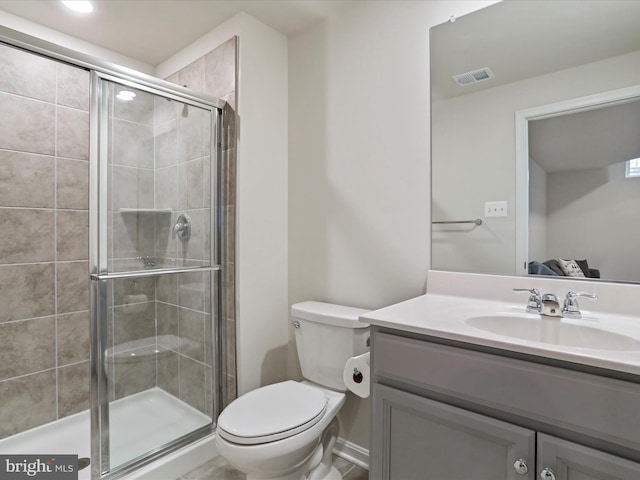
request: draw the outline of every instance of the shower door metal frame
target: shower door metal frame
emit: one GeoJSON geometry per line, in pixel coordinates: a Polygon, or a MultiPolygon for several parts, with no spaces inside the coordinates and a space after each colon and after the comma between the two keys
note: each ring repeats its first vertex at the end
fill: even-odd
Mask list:
{"type": "Polygon", "coordinates": [[[221,354],[220,343],[222,287],[221,274],[222,215],[221,196],[221,178],[223,109],[218,106],[218,101],[213,102],[181,96],[180,92],[165,88],[161,90],[148,82],[134,81],[111,73],[92,70],[91,75],[90,137],[89,262],[91,285],[91,430],[92,480],[112,480],[123,476],[211,433],[215,427],[221,404],[221,354]],[[108,148],[104,139],[108,138],[107,123],[108,101],[102,87],[104,80],[211,111],[212,127],[210,146],[211,176],[210,206],[211,210],[209,266],[175,268],[114,272],[109,272],[107,258],[107,227],[99,222],[107,218],[108,208],[108,148]],[[196,272],[210,272],[212,339],[212,370],[212,423],[164,445],[159,446],[141,457],[136,458],[112,469],[110,463],[110,445],[108,385],[104,361],[106,348],[108,307],[107,288],[108,281],[126,278],[137,278],[196,272]]]}
{"type": "MultiPolygon", "coordinates": [[[[97,118],[94,77],[111,77],[119,83],[128,82],[138,88],[198,106],[202,105],[217,110],[217,120],[211,153],[215,155],[215,189],[211,199],[214,206],[212,210],[211,233],[215,246],[211,259],[217,259],[218,265],[205,268],[211,271],[212,311],[214,324],[212,330],[212,342],[216,363],[213,367],[213,427],[222,407],[222,345],[224,341],[221,314],[224,300],[221,261],[223,213],[221,198],[222,151],[225,147],[222,131],[226,101],[203,94],[195,94],[192,90],[116,64],[47,41],[4,26],[0,25],[0,43],[8,45],[92,72],[92,90],[90,110],[90,166],[99,153],[96,141],[99,134],[97,118]]],[[[104,476],[94,473],[98,466],[101,450],[99,415],[100,409],[105,407],[98,399],[99,381],[97,369],[104,355],[94,334],[96,329],[92,318],[91,325],[91,405],[92,479],[114,479],[130,473],[135,469],[211,433],[213,428],[204,427],[164,449],[152,452],[145,458],[104,476]]],[[[97,259],[92,262],[90,256],[90,299],[92,316],[99,305],[106,305],[106,291],[98,287],[106,278],[97,266],[97,259]]],[[[97,220],[99,177],[93,172],[89,177],[90,204],[89,209],[90,231],[98,231],[97,220]]],[[[143,276],[159,275],[170,272],[158,270],[152,273],[147,271],[118,273],[120,279],[136,275],[143,276]]],[[[90,235],[90,255],[94,248],[99,240],[90,235]]],[[[203,271],[202,267],[186,268],[185,272],[203,271]]],[[[180,273],[174,269],[171,273],[180,273]]]]}

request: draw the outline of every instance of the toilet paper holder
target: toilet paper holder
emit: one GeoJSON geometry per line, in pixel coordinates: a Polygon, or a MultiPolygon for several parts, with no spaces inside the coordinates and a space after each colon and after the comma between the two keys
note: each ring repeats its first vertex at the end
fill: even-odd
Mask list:
{"type": "Polygon", "coordinates": [[[354,368],[353,371],[353,381],[358,384],[362,382],[364,378],[363,374],[357,369],[359,368],[354,368]]]}

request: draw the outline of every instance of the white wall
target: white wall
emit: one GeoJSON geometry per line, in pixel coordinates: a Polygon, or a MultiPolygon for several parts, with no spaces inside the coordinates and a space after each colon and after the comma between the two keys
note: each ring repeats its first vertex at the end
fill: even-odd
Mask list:
{"type": "Polygon", "coordinates": [[[625,178],[625,163],[621,162],[602,168],[548,174],[547,233],[547,247],[550,258],[587,259],[589,266],[600,270],[602,278],[636,282],[640,281],[640,258],[637,253],[637,247],[640,243],[640,225],[638,221],[638,207],[640,196],[640,178],[625,178]]]}
{"type": "Polygon", "coordinates": [[[434,103],[433,107],[434,129],[433,158],[439,160],[433,164],[433,176],[438,179],[433,191],[434,215],[442,205],[450,216],[482,216],[484,202],[488,200],[507,200],[509,204],[509,217],[484,219],[484,225],[469,235],[443,236],[433,246],[433,268],[467,272],[511,274],[515,272],[515,197],[515,130],[514,111],[625,87],[637,84],[640,73],[640,51],[585,65],[434,103]],[[463,166],[463,170],[457,170],[457,166],[463,166]]]}
{"type": "Polygon", "coordinates": [[[528,243],[528,259],[543,262],[549,259],[547,252],[547,174],[533,158],[529,158],[529,204],[528,243]]]}
{"type": "MultiPolygon", "coordinates": [[[[289,302],[316,300],[367,308],[382,307],[423,293],[430,256],[429,27],[479,8],[492,2],[405,1],[355,2],[337,14],[289,40],[289,302]]],[[[368,401],[360,401],[351,395],[341,415],[342,437],[368,449],[368,401]]],[[[297,360],[292,341],[290,375],[297,376],[297,360]]]]}
{"type": "Polygon", "coordinates": [[[187,65],[235,35],[239,36],[238,114],[239,118],[237,156],[237,191],[236,298],[238,393],[242,394],[263,385],[287,379],[288,306],[287,291],[288,282],[287,193],[287,136],[288,114],[287,41],[286,37],[248,15],[240,13],[157,67],[156,75],[163,78],[187,65]]]}

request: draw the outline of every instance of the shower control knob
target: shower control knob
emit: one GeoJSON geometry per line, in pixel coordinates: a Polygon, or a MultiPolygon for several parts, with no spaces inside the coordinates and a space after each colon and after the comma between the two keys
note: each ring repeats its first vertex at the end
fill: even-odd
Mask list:
{"type": "Polygon", "coordinates": [[[522,459],[517,459],[514,464],[514,468],[517,473],[521,475],[525,475],[528,471],[528,468],[526,462],[522,459]]]}
{"type": "Polygon", "coordinates": [[[556,480],[556,478],[553,472],[550,468],[546,467],[545,466],[540,473],[540,478],[544,480],[556,480]]]}
{"type": "Polygon", "coordinates": [[[174,227],[174,230],[179,239],[184,241],[189,240],[191,233],[191,218],[187,213],[182,213],[178,218],[176,223],[174,227]]]}

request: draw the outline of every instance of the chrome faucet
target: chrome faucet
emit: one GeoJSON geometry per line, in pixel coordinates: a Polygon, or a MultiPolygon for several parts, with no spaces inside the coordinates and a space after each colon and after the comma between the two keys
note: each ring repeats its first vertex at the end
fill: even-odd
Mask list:
{"type": "Polygon", "coordinates": [[[582,318],[582,315],[579,309],[579,306],[576,299],[578,297],[583,297],[589,299],[596,299],[598,296],[582,292],[577,293],[573,291],[569,291],[566,295],[563,306],[562,311],[562,316],[567,318],[578,319],[582,318]]]}
{"type": "Polygon", "coordinates": [[[542,306],[542,299],[539,290],[535,288],[529,289],[525,289],[515,288],[512,290],[516,293],[530,293],[530,294],[526,308],[526,313],[540,313],[542,306]]]}
{"type": "Polygon", "coordinates": [[[573,291],[567,292],[562,309],[560,307],[558,297],[552,293],[546,293],[541,295],[539,290],[535,288],[529,289],[523,289],[513,288],[514,293],[530,293],[526,308],[526,313],[537,313],[541,315],[553,317],[562,317],[574,319],[578,319],[582,317],[576,298],[582,297],[595,300],[598,296],[585,293],[577,293],[573,291]]]}
{"type": "Polygon", "coordinates": [[[556,317],[561,317],[562,313],[557,296],[552,293],[547,293],[542,296],[542,304],[540,312],[541,315],[556,317]]]}

